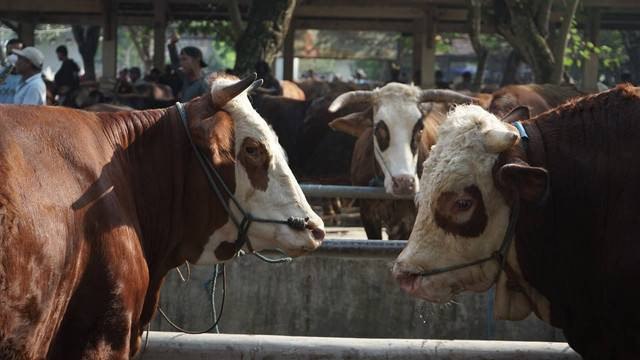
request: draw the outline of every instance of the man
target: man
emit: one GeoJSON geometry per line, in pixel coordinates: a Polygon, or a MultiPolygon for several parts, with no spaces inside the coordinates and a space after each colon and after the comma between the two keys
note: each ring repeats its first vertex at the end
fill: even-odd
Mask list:
{"type": "Polygon", "coordinates": [[[56,53],[58,58],[62,63],[60,68],[56,73],[54,78],[55,92],[60,98],[59,103],[66,105],[67,101],[65,101],[68,94],[79,87],[79,75],[80,69],[76,62],[68,57],[68,50],[65,45],[61,45],[56,48],[56,53]]]}
{"type": "Polygon", "coordinates": [[[203,60],[202,52],[197,48],[192,46],[188,46],[181,49],[179,57],[176,48],[176,44],[180,39],[174,34],[171,38],[168,47],[172,65],[175,68],[182,79],[182,87],[178,95],[179,101],[185,102],[201,95],[209,92],[209,86],[205,78],[203,70],[207,65],[203,60]]]}
{"type": "Polygon", "coordinates": [[[0,104],[12,104],[14,100],[15,94],[20,81],[21,76],[16,73],[15,68],[15,64],[17,60],[17,55],[13,53],[14,50],[23,48],[23,44],[21,40],[15,38],[8,41],[6,45],[5,61],[0,72],[0,104]]]}
{"type": "Polygon", "coordinates": [[[435,84],[436,88],[441,89],[448,89],[450,88],[450,84],[446,81],[444,79],[444,74],[441,70],[437,70],[436,72],[435,70],[435,84]]]}
{"type": "Polygon", "coordinates": [[[255,65],[257,77],[263,79],[263,84],[260,89],[264,92],[268,94],[278,96],[282,96],[283,90],[277,78],[273,75],[270,67],[268,63],[263,60],[259,60],[255,65]]]}
{"type": "Polygon", "coordinates": [[[18,57],[16,64],[16,71],[21,77],[14,99],[14,104],[21,104],[42,105],[46,104],[46,86],[42,78],[41,71],[43,63],[44,57],[40,51],[34,47],[27,47],[21,50],[13,50],[18,57]]]}
{"type": "Polygon", "coordinates": [[[462,75],[462,82],[458,83],[455,87],[454,89],[458,91],[462,91],[465,90],[470,91],[472,87],[472,76],[471,72],[467,71],[465,71],[462,75]]]}

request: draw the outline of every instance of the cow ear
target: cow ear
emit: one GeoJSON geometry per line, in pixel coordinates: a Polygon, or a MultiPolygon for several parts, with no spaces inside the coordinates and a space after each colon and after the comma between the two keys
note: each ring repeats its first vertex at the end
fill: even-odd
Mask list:
{"type": "Polygon", "coordinates": [[[209,149],[211,153],[213,164],[216,165],[234,161],[233,149],[234,145],[234,124],[232,118],[226,112],[218,111],[212,116],[198,121],[190,126],[194,142],[200,147],[209,149]]]}
{"type": "Polygon", "coordinates": [[[546,169],[539,167],[534,167],[524,164],[509,163],[502,166],[498,172],[498,177],[499,183],[507,188],[516,190],[520,198],[525,201],[541,204],[548,198],[550,181],[548,173],[546,169]]]}
{"type": "Polygon", "coordinates": [[[372,128],[373,120],[371,112],[367,110],[368,111],[358,112],[352,113],[342,117],[335,119],[329,123],[330,127],[335,130],[340,131],[358,138],[367,128],[372,128]]]}
{"type": "Polygon", "coordinates": [[[501,121],[505,122],[510,124],[517,121],[521,121],[526,120],[530,118],[530,111],[528,107],[524,106],[517,106],[501,119],[501,121]]]}

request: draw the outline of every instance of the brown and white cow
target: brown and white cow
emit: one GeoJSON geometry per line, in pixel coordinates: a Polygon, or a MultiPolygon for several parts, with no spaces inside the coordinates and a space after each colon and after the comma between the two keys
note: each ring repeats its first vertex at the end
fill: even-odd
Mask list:
{"type": "Polygon", "coordinates": [[[563,330],[571,346],[588,359],[628,359],[640,357],[640,289],[640,238],[635,230],[640,216],[640,167],[637,162],[640,157],[640,89],[620,87],[613,90],[576,100],[526,121],[510,124],[514,120],[524,120],[528,117],[526,108],[518,108],[502,120],[477,106],[458,106],[441,126],[437,144],[426,161],[417,200],[419,211],[409,242],[395,262],[393,271],[402,288],[410,294],[434,302],[446,302],[462,291],[484,291],[496,284],[495,313],[497,318],[519,320],[534,312],[542,319],[563,330]]]}
{"type": "Polygon", "coordinates": [[[432,102],[465,103],[474,102],[473,98],[448,90],[423,90],[415,86],[398,83],[390,83],[382,87],[371,90],[358,90],[345,93],[336,98],[330,106],[329,111],[334,112],[351,103],[364,103],[370,105],[372,109],[370,117],[355,114],[332,121],[330,127],[358,137],[368,128],[373,128],[373,157],[382,171],[384,186],[388,194],[405,195],[414,194],[418,189],[418,177],[416,172],[418,157],[418,149],[424,123],[424,115],[420,108],[421,103],[432,102]]]}
{"type": "MultiPolygon", "coordinates": [[[[221,202],[214,194],[198,161],[176,107],[156,110],[112,113],[93,113],[57,107],[3,106],[0,110],[0,339],[0,359],[126,359],[139,351],[142,331],[155,311],[163,278],[170,269],[185,262],[208,263],[226,260],[234,255],[237,232],[221,202]]],[[[281,224],[254,223],[248,230],[252,250],[279,248],[292,255],[301,255],[318,247],[324,235],[322,220],[310,208],[286,163],[283,152],[270,128],[250,106],[245,91],[252,83],[255,76],[241,81],[230,78],[213,78],[211,94],[194,99],[185,105],[189,132],[198,148],[211,162],[244,210],[262,218],[284,220],[291,216],[308,218],[305,230],[295,230],[281,224]]],[[[238,209],[223,191],[223,197],[237,217],[238,209]]]]}

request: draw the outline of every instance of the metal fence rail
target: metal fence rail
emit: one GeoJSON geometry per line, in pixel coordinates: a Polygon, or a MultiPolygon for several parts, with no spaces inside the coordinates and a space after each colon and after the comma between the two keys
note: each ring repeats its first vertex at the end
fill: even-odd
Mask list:
{"type": "Polygon", "coordinates": [[[177,359],[187,360],[196,359],[279,359],[283,360],[318,359],[396,359],[401,360],[424,359],[492,359],[497,360],[526,359],[581,359],[566,343],[542,342],[492,341],[395,339],[345,338],[278,336],[270,335],[205,334],[199,335],[189,335],[178,333],[150,331],[148,347],[141,358],[146,359],[162,360],[177,359]]]}
{"type": "MultiPolygon", "coordinates": [[[[320,247],[313,252],[310,253],[306,256],[323,257],[333,257],[367,259],[395,259],[406,245],[407,240],[368,240],[346,239],[325,239],[320,247]]],[[[278,254],[267,251],[260,252],[272,256],[278,254]]]]}
{"type": "Polygon", "coordinates": [[[335,197],[339,197],[359,199],[375,199],[410,200],[414,199],[414,195],[397,196],[387,193],[383,187],[348,186],[334,185],[302,184],[300,184],[303,192],[307,197],[322,197],[326,198],[335,197]]]}

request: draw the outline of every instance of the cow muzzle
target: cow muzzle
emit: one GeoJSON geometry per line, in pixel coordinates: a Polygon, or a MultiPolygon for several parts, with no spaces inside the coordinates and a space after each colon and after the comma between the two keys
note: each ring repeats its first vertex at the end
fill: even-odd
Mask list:
{"type": "Polygon", "coordinates": [[[415,176],[411,175],[402,175],[398,176],[392,176],[392,193],[395,195],[411,195],[417,193],[417,184],[415,178],[415,176]]]}

